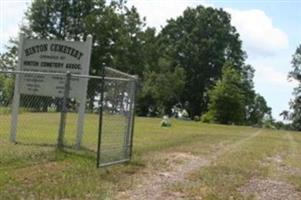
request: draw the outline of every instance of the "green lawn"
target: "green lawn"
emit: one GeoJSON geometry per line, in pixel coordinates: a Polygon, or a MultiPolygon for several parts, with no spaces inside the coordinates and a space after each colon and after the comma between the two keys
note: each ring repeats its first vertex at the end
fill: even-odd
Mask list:
{"type": "MultiPolygon", "coordinates": [[[[185,179],[167,184],[165,189],[171,192],[180,192],[184,199],[230,199],[251,199],[255,196],[251,194],[243,195],[239,189],[253,179],[271,179],[285,182],[293,186],[297,191],[301,190],[301,173],[285,173],[279,170],[278,162],[272,162],[274,157],[281,157],[281,166],[285,166],[288,171],[301,171],[301,135],[297,132],[289,132],[234,126],[210,125],[197,122],[172,120],[172,128],[160,128],[160,119],[150,118],[136,118],[134,141],[134,154],[131,164],[119,165],[104,169],[96,169],[95,153],[67,149],[63,151],[56,150],[51,144],[55,144],[57,135],[59,114],[24,113],[19,116],[20,120],[17,139],[19,143],[15,145],[8,142],[9,122],[9,116],[4,114],[0,115],[0,199],[117,199],[116,194],[121,192],[134,190],[143,180],[144,173],[152,174],[170,168],[168,161],[162,155],[174,152],[190,154],[211,161],[205,166],[201,166],[188,172],[185,179]]],[[[98,115],[87,115],[85,126],[84,146],[94,150],[97,143],[98,115]]],[[[66,132],[66,140],[68,144],[74,144],[76,125],[76,118],[71,113],[68,117],[66,132]]],[[[111,130],[113,126],[117,133],[124,122],[116,126],[122,120],[109,118],[105,130],[111,130]]]]}

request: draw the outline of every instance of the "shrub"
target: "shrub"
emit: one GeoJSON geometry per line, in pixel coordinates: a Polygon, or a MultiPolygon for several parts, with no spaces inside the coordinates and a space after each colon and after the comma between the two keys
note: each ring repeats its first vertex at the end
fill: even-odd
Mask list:
{"type": "Polygon", "coordinates": [[[202,114],[201,121],[205,123],[210,123],[214,122],[214,117],[212,113],[209,112],[205,113],[203,116],[202,114]]]}
{"type": "Polygon", "coordinates": [[[195,120],[196,122],[200,121],[200,116],[196,116],[198,115],[194,116],[193,120],[194,118],[194,122],[195,120]]]}

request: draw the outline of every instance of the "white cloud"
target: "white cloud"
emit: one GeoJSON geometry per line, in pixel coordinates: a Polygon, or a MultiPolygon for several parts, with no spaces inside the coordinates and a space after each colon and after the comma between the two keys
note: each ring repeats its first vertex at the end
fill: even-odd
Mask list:
{"type": "Polygon", "coordinates": [[[241,36],[243,43],[245,49],[247,50],[248,54],[259,55],[265,56],[274,54],[282,50],[287,49],[289,44],[287,34],[274,26],[271,18],[266,15],[262,10],[255,9],[242,11],[243,10],[225,9],[230,13],[232,17],[231,23],[236,27],[241,36]]]}
{"type": "Polygon", "coordinates": [[[15,37],[16,37],[19,30],[19,27],[17,26],[11,26],[7,27],[5,31],[0,33],[0,45],[4,45],[3,46],[8,42],[10,38],[15,37]]]}
{"type": "Polygon", "coordinates": [[[180,16],[187,7],[191,7],[193,8],[199,5],[208,6],[210,5],[204,0],[165,0],[164,1],[160,0],[128,0],[128,5],[136,7],[141,17],[146,17],[146,21],[148,26],[155,27],[158,31],[159,29],[160,31],[161,27],[166,25],[166,20],[180,16]]]}
{"type": "Polygon", "coordinates": [[[298,84],[298,82],[294,80],[289,81],[288,78],[288,73],[286,72],[282,72],[278,70],[277,70],[273,67],[270,66],[262,67],[257,66],[256,75],[256,79],[267,84],[270,84],[275,86],[292,88],[297,86],[298,84]]]}
{"type": "Polygon", "coordinates": [[[15,37],[17,36],[19,28],[19,26],[22,22],[23,16],[24,18],[24,13],[28,6],[28,4],[32,1],[30,0],[0,0],[0,52],[4,49],[4,45],[8,45],[7,44],[10,38],[15,37]]]}

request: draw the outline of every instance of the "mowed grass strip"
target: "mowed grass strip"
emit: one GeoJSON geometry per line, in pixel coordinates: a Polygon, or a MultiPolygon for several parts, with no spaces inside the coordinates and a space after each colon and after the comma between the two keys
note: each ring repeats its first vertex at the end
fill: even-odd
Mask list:
{"type": "MultiPolygon", "coordinates": [[[[195,122],[174,120],[171,128],[160,128],[160,119],[150,118],[136,118],[134,144],[134,153],[132,163],[125,165],[119,165],[104,169],[95,169],[95,154],[87,153],[83,151],[78,152],[73,150],[59,151],[53,146],[43,144],[55,144],[58,126],[56,122],[57,114],[24,113],[20,119],[20,126],[26,126],[26,137],[18,134],[18,140],[24,141],[17,145],[11,144],[6,140],[9,136],[7,131],[9,118],[1,115],[0,119],[0,199],[61,199],[65,198],[72,199],[99,199],[112,198],[117,191],[123,190],[135,187],[131,175],[137,173],[149,165],[153,165],[158,168],[164,167],[164,163],[157,163],[156,156],[163,152],[188,152],[200,156],[210,156],[225,148],[245,140],[237,148],[227,152],[211,166],[204,168],[190,176],[191,185],[185,186],[178,182],[176,190],[184,191],[189,197],[204,196],[210,198],[220,198],[238,195],[235,189],[253,175],[263,176],[268,172],[263,168],[257,169],[256,164],[265,157],[273,154],[278,151],[285,151],[289,149],[281,132],[264,130],[263,133],[250,140],[246,140],[259,129],[245,127],[214,125],[209,125],[195,122]],[[22,117],[26,120],[26,124],[22,124],[22,117]]],[[[93,149],[97,139],[97,115],[87,115],[85,125],[86,133],[83,144],[93,149]]],[[[69,113],[67,127],[66,140],[74,142],[76,126],[76,116],[69,113]]],[[[115,124],[111,122],[111,126],[115,124]]]]}
{"type": "MultiPolygon", "coordinates": [[[[190,198],[199,197],[203,199],[252,199],[254,198],[253,194],[243,195],[239,190],[252,179],[263,179],[261,180],[280,179],[284,177],[281,171],[273,171],[272,166],[270,165],[266,165],[267,160],[277,156],[283,156],[289,166],[288,162],[294,160],[295,165],[295,169],[301,170],[300,162],[301,158],[297,153],[292,154],[292,148],[297,149],[301,147],[299,142],[294,143],[295,147],[292,146],[292,142],[288,139],[287,134],[293,135],[293,137],[300,138],[299,134],[295,132],[274,131],[270,130],[262,130],[258,135],[237,145],[221,154],[209,165],[189,175],[189,181],[182,183],[176,183],[171,186],[173,191],[182,192],[190,198]]],[[[300,183],[301,173],[290,176],[291,180],[283,179],[289,183],[295,183],[296,191],[300,191],[300,183]]]]}
{"type": "Polygon", "coordinates": [[[288,140],[290,141],[290,148],[288,152],[288,156],[283,159],[282,168],[279,169],[284,172],[284,178],[288,180],[290,182],[294,184],[299,191],[301,191],[301,134],[299,133],[290,133],[289,136],[288,140]]]}

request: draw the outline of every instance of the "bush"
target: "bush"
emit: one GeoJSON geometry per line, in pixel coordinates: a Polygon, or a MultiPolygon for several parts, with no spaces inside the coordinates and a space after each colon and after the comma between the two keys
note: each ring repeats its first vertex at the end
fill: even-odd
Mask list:
{"type": "Polygon", "coordinates": [[[197,122],[200,121],[200,116],[196,116],[198,115],[194,116],[193,120],[197,122]]]}
{"type": "Polygon", "coordinates": [[[264,122],[262,126],[263,128],[272,129],[276,129],[275,125],[272,124],[274,123],[267,121],[265,122],[264,122]]]}
{"type": "Polygon", "coordinates": [[[201,121],[205,123],[210,123],[214,122],[214,117],[212,113],[209,112],[205,113],[203,116],[202,114],[201,121]]]}

